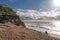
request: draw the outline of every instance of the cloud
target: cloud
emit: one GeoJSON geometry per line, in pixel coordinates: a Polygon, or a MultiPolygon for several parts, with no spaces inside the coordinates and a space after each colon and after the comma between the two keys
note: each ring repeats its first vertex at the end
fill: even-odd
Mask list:
{"type": "Polygon", "coordinates": [[[36,18],[37,15],[35,10],[26,10],[18,9],[17,13],[16,14],[20,16],[31,17],[32,18],[36,18]]]}
{"type": "Polygon", "coordinates": [[[29,10],[17,9],[17,10],[16,14],[21,17],[28,17],[33,19],[37,19],[43,16],[50,17],[57,17],[55,16],[60,15],[60,12],[56,12],[52,10],[53,11],[43,12],[45,11],[41,12],[39,9],[39,11],[33,10],[29,10]]]}

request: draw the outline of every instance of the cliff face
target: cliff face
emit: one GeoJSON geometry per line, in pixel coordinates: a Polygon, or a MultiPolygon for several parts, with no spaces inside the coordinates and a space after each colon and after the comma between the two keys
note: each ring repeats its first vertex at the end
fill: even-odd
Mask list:
{"type": "Polygon", "coordinates": [[[25,27],[25,24],[23,23],[19,17],[20,16],[17,16],[15,12],[10,8],[6,5],[2,4],[0,4],[0,23],[8,23],[9,22],[17,26],[20,26],[21,25],[25,27]]]}

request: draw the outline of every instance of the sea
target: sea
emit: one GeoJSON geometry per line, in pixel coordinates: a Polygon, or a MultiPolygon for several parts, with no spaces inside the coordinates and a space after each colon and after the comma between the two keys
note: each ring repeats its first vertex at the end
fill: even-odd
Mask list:
{"type": "Polygon", "coordinates": [[[60,35],[60,20],[23,20],[24,24],[25,22],[26,28],[33,29],[33,30],[45,32],[46,30],[48,33],[52,33],[55,34],[60,35]]]}

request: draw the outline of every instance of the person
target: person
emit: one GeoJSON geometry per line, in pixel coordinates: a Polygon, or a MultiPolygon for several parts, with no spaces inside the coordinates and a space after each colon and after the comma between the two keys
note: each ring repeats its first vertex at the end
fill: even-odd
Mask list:
{"type": "Polygon", "coordinates": [[[46,38],[44,39],[47,40],[48,40],[48,33],[49,32],[45,31],[46,38]]]}
{"type": "Polygon", "coordinates": [[[45,32],[46,38],[48,36],[48,32],[46,30],[45,32]]]}

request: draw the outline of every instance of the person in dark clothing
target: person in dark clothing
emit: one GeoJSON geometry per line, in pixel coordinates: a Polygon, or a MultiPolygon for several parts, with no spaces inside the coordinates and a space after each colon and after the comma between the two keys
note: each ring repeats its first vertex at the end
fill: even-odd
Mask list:
{"type": "Polygon", "coordinates": [[[48,40],[48,33],[49,32],[45,31],[46,38],[44,39],[47,40],[48,40]]]}
{"type": "Polygon", "coordinates": [[[46,30],[45,32],[46,36],[48,36],[48,32],[46,30]]]}

